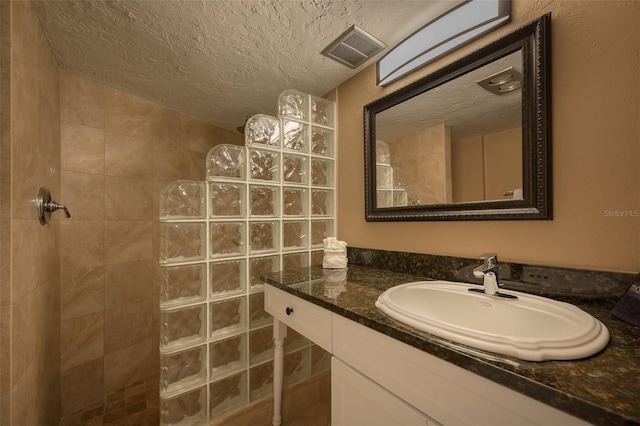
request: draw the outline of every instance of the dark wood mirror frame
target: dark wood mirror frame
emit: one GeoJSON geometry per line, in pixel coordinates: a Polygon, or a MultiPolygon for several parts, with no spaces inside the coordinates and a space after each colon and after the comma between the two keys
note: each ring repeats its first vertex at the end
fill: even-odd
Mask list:
{"type": "Polygon", "coordinates": [[[552,220],[551,133],[550,55],[550,15],[549,13],[453,63],[390,94],[368,104],[364,108],[365,158],[365,220],[370,221],[440,221],[465,220],[552,220]],[[376,192],[376,114],[410,99],[493,61],[519,50],[522,52],[523,63],[522,100],[522,154],[523,200],[503,200],[408,206],[383,208],[377,207],[376,192]]]}

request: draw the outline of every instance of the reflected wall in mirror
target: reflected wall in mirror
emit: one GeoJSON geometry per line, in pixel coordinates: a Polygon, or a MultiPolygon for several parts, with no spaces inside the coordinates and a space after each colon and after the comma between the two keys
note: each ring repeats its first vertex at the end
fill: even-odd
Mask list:
{"type": "Polygon", "coordinates": [[[537,20],[446,67],[402,89],[365,106],[365,175],[366,219],[370,221],[383,220],[551,219],[549,115],[549,15],[537,20]]]}

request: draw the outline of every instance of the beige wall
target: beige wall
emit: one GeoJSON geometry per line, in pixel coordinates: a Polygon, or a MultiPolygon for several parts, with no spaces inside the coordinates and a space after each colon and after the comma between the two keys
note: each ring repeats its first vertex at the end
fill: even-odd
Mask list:
{"type": "Polygon", "coordinates": [[[521,127],[486,135],[481,135],[453,141],[451,145],[452,157],[451,161],[453,180],[453,202],[512,199],[512,196],[504,196],[505,191],[517,189],[522,189],[522,166],[520,161],[513,161],[522,157],[522,136],[521,127]]]}
{"type": "Polygon", "coordinates": [[[37,219],[33,202],[40,186],[46,186],[57,196],[60,192],[60,153],[58,68],[29,2],[2,2],[0,12],[2,23],[2,108],[1,179],[0,194],[2,223],[0,233],[2,271],[0,287],[0,343],[1,349],[0,372],[0,424],[5,425],[57,425],[60,411],[60,397],[59,332],[60,328],[59,305],[60,285],[58,256],[59,214],[49,225],[41,226],[37,219]]]}
{"type": "Polygon", "coordinates": [[[119,91],[66,72],[61,72],[61,146],[62,154],[61,197],[71,212],[72,218],[61,223],[61,333],[62,411],[66,415],[97,401],[148,375],[157,374],[159,370],[159,282],[157,277],[159,198],[160,192],[168,182],[177,179],[204,180],[206,152],[217,143],[244,143],[243,137],[119,91]]]}
{"type": "Polygon", "coordinates": [[[512,0],[512,23],[383,90],[375,85],[375,66],[371,66],[338,87],[339,146],[338,155],[338,237],[348,242],[349,246],[470,257],[494,250],[506,261],[516,261],[581,268],[636,272],[640,271],[640,217],[615,216],[615,211],[640,210],[640,180],[637,173],[640,160],[640,58],[637,53],[640,46],[640,1],[547,1],[512,0]],[[393,91],[501,35],[547,13],[552,12],[552,92],[554,215],[553,221],[423,222],[368,223],[364,221],[363,105],[393,91]]]}

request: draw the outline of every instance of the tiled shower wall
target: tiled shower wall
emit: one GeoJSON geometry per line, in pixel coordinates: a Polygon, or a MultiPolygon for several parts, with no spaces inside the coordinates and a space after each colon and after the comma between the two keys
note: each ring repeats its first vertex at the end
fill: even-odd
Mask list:
{"type": "Polygon", "coordinates": [[[204,179],[206,153],[217,143],[243,144],[243,137],[128,94],[66,72],[60,71],[61,190],[53,194],[56,200],[67,205],[72,219],[60,221],[61,315],[61,351],[60,356],[63,417],[99,401],[120,389],[150,374],[157,374],[159,367],[158,249],[159,243],[158,213],[159,194],[167,183],[176,179],[204,179]]]}
{"type": "Polygon", "coordinates": [[[30,2],[15,2],[1,1],[0,6],[0,59],[1,63],[0,138],[0,403],[0,425],[46,425],[57,424],[60,412],[59,325],[59,292],[60,286],[58,256],[59,217],[55,217],[49,225],[41,226],[36,217],[33,201],[40,186],[47,186],[55,194],[59,194],[60,183],[59,102],[58,68],[45,37],[31,8],[30,2]]]}

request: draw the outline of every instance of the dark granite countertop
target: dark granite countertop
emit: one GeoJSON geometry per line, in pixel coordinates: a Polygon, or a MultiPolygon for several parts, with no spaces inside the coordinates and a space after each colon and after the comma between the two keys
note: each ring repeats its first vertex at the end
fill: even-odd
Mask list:
{"type": "Polygon", "coordinates": [[[640,425],[640,328],[611,317],[612,300],[570,301],[603,322],[609,330],[611,338],[607,347],[598,354],[582,360],[531,362],[485,352],[454,343],[404,325],[388,317],[377,309],[374,304],[379,295],[387,289],[398,284],[428,279],[423,277],[354,265],[345,270],[323,270],[320,266],[263,275],[265,282],[315,304],[468,370],[596,425],[640,425]]]}

